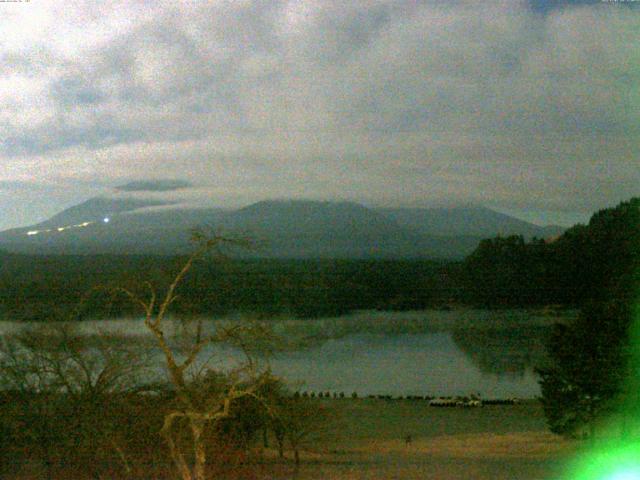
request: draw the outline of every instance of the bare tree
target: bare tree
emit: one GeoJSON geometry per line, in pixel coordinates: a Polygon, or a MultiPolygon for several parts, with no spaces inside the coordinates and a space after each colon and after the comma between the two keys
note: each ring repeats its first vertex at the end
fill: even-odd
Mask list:
{"type": "Polygon", "coordinates": [[[197,247],[187,259],[161,298],[157,294],[155,289],[147,282],[148,294],[145,298],[125,288],[117,288],[141,307],[144,313],[144,324],[151,333],[163,355],[170,383],[175,391],[176,406],[168,404],[161,433],[167,444],[172,460],[182,480],[205,480],[207,459],[204,437],[205,428],[231,416],[231,405],[242,398],[251,397],[261,400],[258,394],[260,386],[272,378],[267,368],[260,370],[254,358],[255,350],[259,342],[255,339],[264,339],[267,331],[260,325],[235,325],[218,326],[214,332],[207,334],[201,319],[197,320],[196,333],[180,352],[169,338],[167,327],[168,310],[178,297],[176,290],[197,261],[212,252],[221,257],[221,246],[248,247],[248,241],[216,236],[208,236],[196,231],[194,237],[197,247]],[[233,345],[243,351],[245,360],[236,368],[227,374],[227,381],[223,388],[203,388],[202,378],[206,378],[207,369],[199,364],[208,345],[221,342],[233,345]],[[186,425],[191,437],[192,453],[188,456],[177,439],[181,423],[186,425]],[[193,458],[192,464],[187,460],[193,458]]]}
{"type": "Polygon", "coordinates": [[[0,382],[5,393],[11,395],[24,420],[20,437],[27,440],[30,448],[39,453],[45,467],[47,477],[51,478],[57,452],[64,450],[64,442],[68,439],[74,446],[67,452],[66,464],[72,456],[84,459],[87,466],[98,468],[96,460],[104,451],[111,450],[127,472],[131,467],[117,434],[118,420],[109,416],[107,412],[117,399],[136,389],[144,360],[142,356],[106,335],[98,335],[90,338],[77,332],[71,325],[55,325],[26,330],[19,334],[2,338],[0,342],[0,382]]]}
{"type": "Polygon", "coordinates": [[[287,397],[281,407],[278,416],[283,428],[284,436],[287,440],[294,454],[294,460],[297,467],[300,463],[300,451],[302,447],[322,433],[328,422],[328,413],[325,408],[316,401],[300,397],[287,397]]]}

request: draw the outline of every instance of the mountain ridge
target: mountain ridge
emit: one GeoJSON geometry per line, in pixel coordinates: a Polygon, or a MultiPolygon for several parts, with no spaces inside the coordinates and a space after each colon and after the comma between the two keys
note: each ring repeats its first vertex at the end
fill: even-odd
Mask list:
{"type": "Polygon", "coordinates": [[[259,201],[238,209],[182,207],[170,201],[129,198],[95,197],[65,210],[37,225],[0,232],[0,248],[21,253],[147,253],[170,254],[189,251],[190,230],[196,227],[209,227],[227,234],[241,234],[258,239],[263,249],[244,255],[277,258],[461,258],[473,251],[482,238],[498,235],[521,234],[527,238],[548,236],[547,229],[483,207],[411,208],[382,208],[368,207],[355,202],[281,199],[259,201]]]}

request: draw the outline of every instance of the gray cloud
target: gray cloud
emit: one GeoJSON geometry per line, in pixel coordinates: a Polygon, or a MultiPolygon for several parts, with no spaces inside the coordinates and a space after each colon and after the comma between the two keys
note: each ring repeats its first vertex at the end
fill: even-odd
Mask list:
{"type": "MultiPolygon", "coordinates": [[[[528,0],[527,3],[531,10],[537,13],[546,14],[555,10],[579,6],[592,6],[600,4],[608,0],[528,0]]],[[[637,6],[633,0],[629,1],[623,1],[611,2],[614,3],[618,3],[617,7],[635,8],[637,6]]]]}
{"type": "Polygon", "coordinates": [[[167,179],[165,180],[143,181],[133,181],[116,187],[116,190],[127,192],[161,192],[184,189],[194,186],[191,182],[176,179],[176,180],[167,179]]]}
{"type": "MultiPolygon", "coordinates": [[[[467,2],[376,0],[277,1],[174,4],[170,2],[127,2],[99,6],[89,1],[67,6],[31,29],[28,14],[22,24],[26,41],[0,46],[0,64],[9,74],[3,90],[0,86],[0,161],[10,166],[0,179],[36,177],[42,169],[65,181],[117,183],[133,178],[185,178],[207,188],[211,198],[247,201],[268,197],[346,198],[374,203],[421,204],[446,200],[537,210],[593,210],[638,193],[640,174],[637,168],[640,118],[640,54],[633,46],[640,30],[640,10],[613,3],[575,1],[467,2]]],[[[35,5],[25,4],[31,16],[35,5]]],[[[44,18],[48,7],[38,6],[44,18]]]]}

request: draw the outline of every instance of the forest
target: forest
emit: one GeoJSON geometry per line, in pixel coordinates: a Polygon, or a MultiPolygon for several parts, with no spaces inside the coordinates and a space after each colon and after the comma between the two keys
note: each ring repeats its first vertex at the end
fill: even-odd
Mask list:
{"type": "MultiPolygon", "coordinates": [[[[389,260],[357,260],[343,259],[303,260],[208,258],[195,265],[191,276],[186,279],[173,311],[178,315],[221,315],[234,312],[253,313],[263,317],[289,315],[305,318],[338,315],[361,309],[410,310],[429,308],[448,308],[465,305],[487,308],[507,308],[553,306],[578,307],[585,302],[601,299],[614,292],[617,298],[633,296],[640,264],[640,199],[634,199],[595,213],[587,225],[576,225],[556,239],[536,239],[526,242],[522,236],[499,237],[483,240],[472,254],[461,262],[407,259],[389,260]]],[[[146,280],[161,288],[185,257],[88,255],[84,256],[36,256],[0,253],[0,314],[4,319],[34,321],[76,320],[134,315],[134,309],[126,299],[107,293],[116,285],[138,290],[146,280]]]]}
{"type": "MultiPolygon", "coordinates": [[[[153,466],[160,477],[174,468],[184,480],[215,474],[244,475],[243,471],[272,463],[261,455],[273,450],[281,461],[288,449],[298,466],[300,447],[323,436],[329,417],[336,417],[352,395],[344,392],[332,403],[304,398],[287,389],[269,370],[253,362],[254,347],[270,348],[271,334],[265,323],[221,327],[209,336],[203,336],[202,317],[237,312],[255,313],[260,320],[279,315],[306,317],[337,315],[360,309],[400,310],[470,306],[501,308],[544,306],[581,308],[580,318],[571,325],[557,325],[548,344],[550,363],[541,366],[542,405],[551,431],[575,438],[587,424],[593,437],[595,421],[612,411],[612,403],[625,391],[627,331],[631,316],[611,309],[611,300],[628,308],[638,285],[640,261],[640,198],[596,213],[588,224],[575,226],[558,238],[526,242],[519,236],[488,238],[463,262],[400,260],[393,261],[228,259],[210,255],[207,241],[191,257],[129,256],[27,256],[2,253],[0,267],[1,310],[5,319],[49,322],[52,330],[35,331],[4,339],[0,344],[3,389],[0,406],[6,421],[0,422],[3,472],[28,471],[28,459],[37,459],[37,472],[49,478],[82,477],[147,478],[153,466]],[[124,344],[115,347],[112,339],[83,337],[74,333],[73,324],[59,324],[54,321],[146,315],[144,324],[164,354],[170,382],[158,385],[141,382],[148,360],[124,344]],[[229,373],[207,368],[198,375],[186,377],[207,344],[221,342],[241,348],[248,357],[229,373]],[[169,316],[194,317],[198,328],[187,337],[171,340],[165,334],[169,316]],[[570,397],[563,392],[567,379],[576,383],[570,397]],[[589,416],[574,406],[590,401],[589,416]],[[590,369],[583,369],[586,354],[594,362],[590,369]],[[593,382],[592,372],[598,370],[600,382],[593,382]],[[25,455],[36,444],[38,451],[25,455]]],[[[475,331],[454,333],[454,338],[490,372],[496,366],[478,345],[489,341],[475,331]]],[[[519,336],[502,338],[516,353],[522,349],[521,341],[535,337],[522,331],[519,336]]]]}

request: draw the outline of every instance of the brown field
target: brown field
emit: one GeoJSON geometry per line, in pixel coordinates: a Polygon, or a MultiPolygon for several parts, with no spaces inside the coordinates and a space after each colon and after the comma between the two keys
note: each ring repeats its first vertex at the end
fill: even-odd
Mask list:
{"type": "Polygon", "coordinates": [[[423,479],[526,480],[558,478],[564,459],[576,449],[576,444],[562,439],[547,431],[541,407],[536,401],[528,401],[518,405],[490,406],[469,409],[429,407],[427,401],[361,399],[363,400],[324,400],[337,410],[332,425],[322,437],[308,445],[302,457],[302,464],[298,473],[289,465],[272,465],[263,474],[265,478],[332,479],[348,480],[381,479],[423,479]],[[411,442],[407,444],[406,435],[411,435],[411,442]]]}
{"type": "MultiPolygon", "coordinates": [[[[536,401],[526,401],[516,405],[496,405],[473,408],[433,408],[424,400],[344,399],[316,399],[329,419],[313,438],[308,438],[302,449],[300,468],[295,467],[292,453],[287,450],[285,460],[279,459],[271,438],[268,448],[264,448],[262,439],[258,437],[248,451],[217,452],[220,456],[209,465],[209,478],[233,480],[246,479],[352,480],[395,479],[527,480],[558,479],[565,460],[579,447],[579,443],[563,440],[547,431],[541,406],[536,401]]],[[[155,425],[139,438],[143,446],[149,441],[149,451],[144,455],[147,459],[127,475],[118,467],[111,473],[90,476],[88,465],[73,467],[65,461],[53,476],[44,475],[43,464],[28,461],[7,469],[2,477],[21,480],[42,478],[61,479],[175,479],[155,425]]],[[[16,452],[20,456],[30,457],[29,452],[16,452]]]]}

